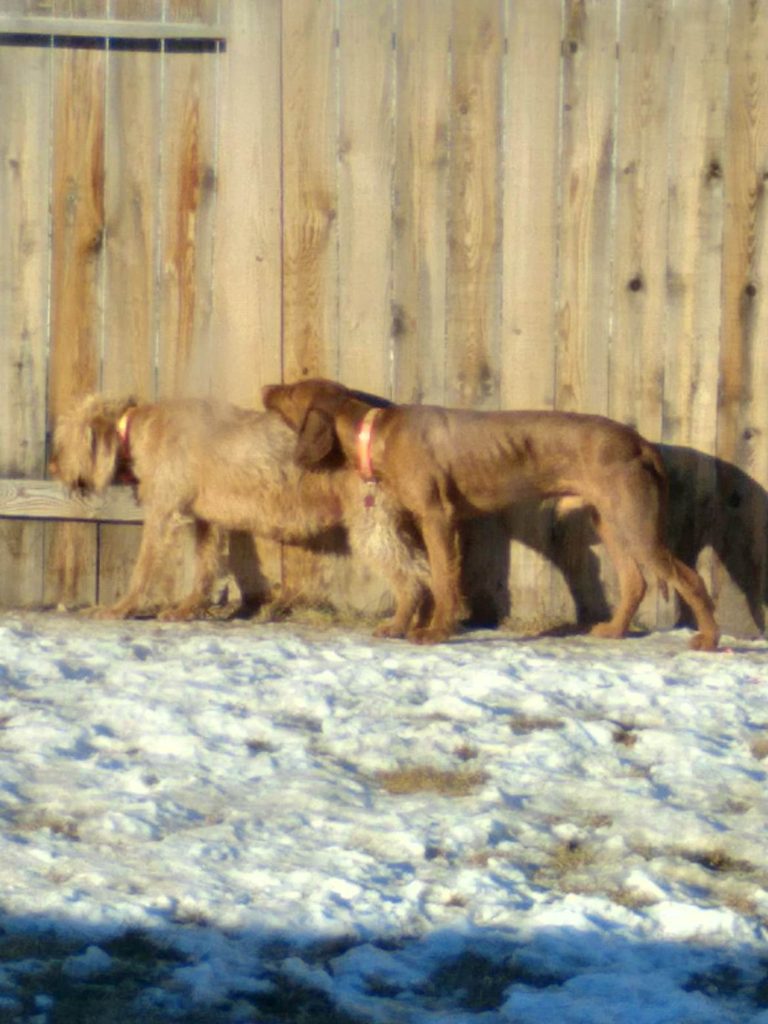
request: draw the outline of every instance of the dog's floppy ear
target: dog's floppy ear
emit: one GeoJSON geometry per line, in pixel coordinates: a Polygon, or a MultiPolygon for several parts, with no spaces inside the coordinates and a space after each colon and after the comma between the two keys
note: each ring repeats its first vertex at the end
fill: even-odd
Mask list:
{"type": "Polygon", "coordinates": [[[101,414],[96,414],[89,424],[93,473],[93,485],[97,493],[102,492],[113,480],[117,464],[118,437],[114,417],[101,414]]]}
{"type": "Polygon", "coordinates": [[[301,466],[310,468],[318,465],[332,453],[336,444],[336,436],[333,417],[323,411],[309,408],[299,428],[294,460],[301,466]]]}

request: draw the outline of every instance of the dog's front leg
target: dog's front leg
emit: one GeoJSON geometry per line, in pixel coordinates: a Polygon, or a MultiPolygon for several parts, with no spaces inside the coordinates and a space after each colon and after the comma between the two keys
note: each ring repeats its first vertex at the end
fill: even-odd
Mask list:
{"type": "Polygon", "coordinates": [[[148,610],[150,584],[160,565],[163,552],[167,545],[173,527],[171,515],[165,512],[153,512],[145,508],[145,516],[138,556],[132,574],[127,593],[113,605],[94,608],[91,613],[92,617],[102,619],[122,619],[131,617],[148,610]]]}
{"type": "Polygon", "coordinates": [[[208,603],[219,564],[221,539],[221,531],[206,521],[195,519],[195,574],[192,590],[178,603],[166,609],[157,618],[167,621],[184,621],[199,617],[206,607],[208,603]]]}
{"type": "Polygon", "coordinates": [[[461,609],[460,580],[460,547],[458,530],[451,514],[441,508],[430,511],[421,517],[420,526],[430,565],[434,608],[430,623],[425,627],[413,629],[408,638],[418,643],[435,643],[446,639],[456,631],[461,609]]]}

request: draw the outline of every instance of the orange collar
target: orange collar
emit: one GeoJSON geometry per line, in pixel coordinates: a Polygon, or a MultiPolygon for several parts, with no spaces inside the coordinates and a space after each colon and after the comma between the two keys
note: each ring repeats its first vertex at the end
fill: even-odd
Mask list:
{"type": "Polygon", "coordinates": [[[370,481],[374,479],[371,450],[374,423],[381,409],[371,408],[366,413],[358,429],[357,438],[357,458],[359,471],[364,480],[370,481]]]}

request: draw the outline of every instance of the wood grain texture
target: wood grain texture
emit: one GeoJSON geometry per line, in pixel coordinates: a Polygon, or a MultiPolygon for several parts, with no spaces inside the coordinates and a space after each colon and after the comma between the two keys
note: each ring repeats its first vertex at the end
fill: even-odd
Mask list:
{"type": "MultiPolygon", "coordinates": [[[[338,6],[333,0],[298,0],[283,7],[282,89],[283,105],[283,375],[286,380],[315,376],[339,377],[338,316],[339,291],[338,162],[339,45],[338,6]]],[[[299,548],[283,546],[283,583],[290,591],[315,600],[327,600],[335,591],[339,559],[333,555],[313,555],[299,548]]]]}
{"type": "MultiPolygon", "coordinates": [[[[669,71],[673,58],[668,5],[661,0],[646,0],[621,6],[619,78],[617,104],[616,233],[613,268],[614,312],[608,371],[608,411],[613,417],[632,424],[650,439],[659,440],[662,432],[665,354],[667,342],[665,260],[659,257],[665,251],[668,213],[667,162],[658,158],[666,149],[669,132],[670,107],[675,101],[668,87],[669,71]]],[[[663,615],[671,625],[675,605],[661,598],[653,580],[637,617],[639,624],[657,623],[663,615]]]]}
{"type": "Polygon", "coordinates": [[[104,117],[105,54],[100,50],[64,50],[54,51],[53,226],[52,290],[51,308],[52,324],[49,395],[50,411],[55,417],[75,398],[99,384],[102,313],[102,284],[104,229],[104,117]]]}
{"type": "Polygon", "coordinates": [[[339,35],[339,80],[340,100],[338,202],[339,258],[339,346],[338,375],[346,384],[389,396],[392,391],[392,200],[394,149],[394,7],[391,0],[367,0],[365,5],[343,3],[340,8],[339,35]]]}
{"type": "Polygon", "coordinates": [[[132,488],[125,486],[114,486],[107,489],[103,496],[84,496],[76,493],[70,494],[58,482],[25,479],[3,478],[0,482],[0,516],[8,518],[42,519],[47,520],[73,520],[86,522],[99,521],[121,523],[135,523],[143,521],[143,513],[135,498],[132,488]]]}
{"type": "Polygon", "coordinates": [[[226,54],[220,61],[220,98],[218,149],[221,156],[216,205],[213,328],[214,359],[211,368],[212,390],[216,396],[241,405],[259,405],[261,385],[280,380],[281,360],[282,302],[280,49],[281,43],[281,8],[279,0],[265,0],[259,3],[226,5],[224,12],[230,40],[226,54]]]}
{"type": "Polygon", "coordinates": [[[446,337],[448,176],[450,145],[450,63],[451,9],[448,3],[435,4],[430,0],[413,0],[397,6],[397,99],[394,204],[395,232],[394,236],[393,375],[394,396],[401,402],[444,402],[446,395],[445,341],[446,337]]]}
{"type": "Polygon", "coordinates": [[[658,158],[665,150],[669,136],[670,105],[675,101],[668,89],[669,68],[672,61],[670,19],[665,16],[669,6],[661,0],[646,0],[621,7],[619,82],[617,102],[616,231],[614,270],[614,328],[609,361],[609,413],[634,426],[651,439],[661,437],[666,339],[665,307],[666,268],[659,254],[665,249],[667,224],[667,162],[658,158]]]}
{"type": "MultiPolygon", "coordinates": [[[[133,396],[139,400],[153,400],[156,392],[156,354],[159,302],[157,284],[159,220],[160,140],[162,135],[161,112],[161,53],[135,50],[114,50],[107,57],[106,162],[105,185],[106,259],[104,289],[104,338],[101,373],[101,389],[110,395],[133,396]]],[[[99,529],[98,602],[110,605],[126,592],[138,549],[139,532],[129,527],[105,525],[99,529]]]]}
{"type": "Polygon", "coordinates": [[[503,26],[501,0],[453,0],[450,175],[449,212],[448,317],[446,350],[448,403],[476,407],[497,408],[499,399],[501,192],[500,188],[501,132],[501,81],[503,26]]]}
{"type": "Polygon", "coordinates": [[[319,375],[338,376],[338,213],[337,175],[338,101],[337,5],[331,0],[296,0],[283,6],[282,89],[283,107],[283,374],[286,380],[319,375]]]}
{"type": "Polygon", "coordinates": [[[745,473],[729,473],[730,486],[718,502],[715,546],[720,555],[715,567],[719,614],[727,629],[751,619],[756,632],[765,630],[768,599],[768,403],[768,353],[766,344],[768,317],[765,284],[768,267],[768,208],[765,202],[768,179],[768,114],[764,105],[768,82],[768,9],[747,0],[732,0],[730,24],[728,109],[726,119],[725,217],[723,227],[723,319],[720,367],[717,453],[725,464],[745,473]],[[755,589],[746,595],[742,577],[751,571],[755,589]]]}
{"type": "MultiPolygon", "coordinates": [[[[29,49],[22,52],[3,47],[0,51],[0,88],[5,114],[0,120],[0,236],[0,337],[0,393],[5,397],[0,406],[0,475],[43,476],[46,458],[45,383],[48,336],[49,264],[50,259],[48,193],[50,169],[50,51],[29,49]]],[[[0,605],[28,604],[39,599],[43,576],[44,531],[41,524],[0,523],[0,605]]]]}
{"type": "Polygon", "coordinates": [[[140,40],[153,39],[193,40],[224,39],[217,23],[188,25],[182,24],[171,25],[152,20],[141,21],[130,17],[130,8],[125,21],[118,18],[87,19],[32,17],[12,17],[0,11],[0,33],[34,34],[63,37],[92,38],[98,39],[112,37],[140,40]]]}
{"type": "MultiPolygon", "coordinates": [[[[684,445],[711,456],[716,448],[723,256],[725,103],[727,88],[728,8],[719,0],[688,0],[684,8],[676,8],[671,17],[675,61],[670,73],[670,87],[674,102],[671,108],[669,154],[669,206],[667,252],[667,343],[665,353],[665,392],[663,439],[671,444],[684,445]]],[[[714,517],[717,482],[713,463],[701,460],[687,498],[690,531],[699,535],[714,517]]],[[[717,600],[712,549],[708,546],[699,554],[698,567],[717,600]]]]}
{"type": "MultiPolygon", "coordinates": [[[[611,333],[613,216],[615,149],[615,111],[617,76],[617,29],[615,4],[591,0],[566,0],[563,52],[563,125],[559,259],[559,315],[556,345],[556,403],[559,409],[605,414],[608,407],[608,357],[611,333]]],[[[586,622],[606,617],[614,595],[614,575],[601,547],[592,549],[593,531],[583,519],[570,517],[553,524],[563,582],[553,590],[553,608],[558,619],[575,617],[586,622]]]]}
{"type": "MultiPolygon", "coordinates": [[[[504,167],[502,341],[500,360],[500,401],[503,408],[552,408],[554,404],[556,304],[561,112],[560,105],[562,10],[561,0],[509,0],[506,6],[508,47],[505,63],[505,151],[504,167]],[[536,73],[532,75],[531,52],[536,52],[536,73]]],[[[507,569],[498,610],[518,629],[533,629],[550,624],[553,587],[558,579],[551,564],[553,515],[551,507],[527,507],[512,511],[502,520],[508,553],[495,541],[501,558],[491,560],[491,580],[507,569]]]]}
{"type": "MultiPolygon", "coordinates": [[[[162,262],[158,364],[158,390],[163,396],[179,394],[206,395],[210,393],[213,346],[211,332],[212,280],[215,193],[216,189],[216,151],[215,138],[217,54],[165,52],[163,56],[163,91],[162,120],[164,127],[161,161],[162,175],[160,186],[161,218],[161,258],[162,262]]],[[[187,6],[182,6],[179,15],[187,12],[187,6]]],[[[170,15],[178,10],[171,6],[170,15]]]]}
{"type": "MultiPolygon", "coordinates": [[[[49,413],[52,420],[80,395],[98,387],[102,338],[104,234],[104,150],[105,52],[97,49],[60,49],[53,53],[53,114],[51,350],[49,368],[49,413]]],[[[67,603],[91,602],[95,599],[96,528],[70,524],[51,529],[46,565],[46,600],[67,603]]]]}
{"type": "MultiPolygon", "coordinates": [[[[211,368],[212,393],[217,397],[244,406],[260,406],[260,387],[280,380],[282,364],[282,233],[281,174],[281,3],[277,0],[226,5],[223,12],[229,40],[226,56],[221,62],[219,129],[218,148],[221,155],[216,207],[213,322],[212,333],[215,356],[211,368]]],[[[253,571],[252,544],[241,542],[230,546],[230,562],[248,598],[263,591],[261,576],[253,571]]],[[[264,573],[271,580],[280,580],[282,558],[279,544],[259,539],[256,550],[264,573]]]]}
{"type": "Polygon", "coordinates": [[[612,207],[615,150],[614,115],[617,74],[616,5],[595,0],[566,0],[563,78],[563,138],[560,255],[559,335],[557,349],[557,406],[563,409],[604,414],[608,405],[607,379],[611,302],[611,247],[613,238],[612,207]]]}
{"type": "Polygon", "coordinates": [[[668,342],[666,346],[664,440],[690,444],[710,453],[714,452],[717,420],[717,385],[720,333],[720,286],[722,270],[723,196],[727,31],[727,7],[719,0],[688,0],[684,8],[676,9],[671,26],[676,55],[670,82],[674,104],[670,121],[669,162],[668,276],[667,280],[668,342]]]}

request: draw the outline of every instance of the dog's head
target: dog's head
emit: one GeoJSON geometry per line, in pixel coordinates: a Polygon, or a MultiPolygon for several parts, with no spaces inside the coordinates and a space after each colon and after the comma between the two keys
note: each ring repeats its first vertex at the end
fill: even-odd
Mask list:
{"type": "Polygon", "coordinates": [[[261,396],[266,409],[277,412],[297,434],[295,460],[299,465],[310,468],[338,465],[345,461],[344,445],[340,435],[346,427],[353,428],[370,407],[385,408],[391,405],[389,401],[378,396],[351,389],[333,381],[321,378],[303,380],[290,384],[264,386],[261,396]]]}
{"type": "Polygon", "coordinates": [[[111,401],[97,395],[88,395],[67,412],[59,416],[55,425],[49,469],[52,475],[71,490],[100,493],[114,480],[119,467],[121,444],[117,426],[121,416],[133,403],[129,401],[111,401]]]}

